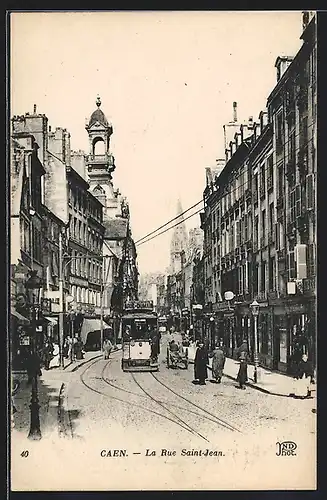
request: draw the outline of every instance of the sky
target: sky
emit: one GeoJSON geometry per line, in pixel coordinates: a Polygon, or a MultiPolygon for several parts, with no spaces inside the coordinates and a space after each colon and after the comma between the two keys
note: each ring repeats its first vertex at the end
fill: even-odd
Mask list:
{"type": "MultiPolygon", "coordinates": [[[[184,210],[201,199],[205,185],[205,167],[214,165],[216,158],[224,158],[223,124],[232,120],[232,102],[238,101],[238,120],[247,120],[250,115],[256,120],[276,82],[275,60],[280,55],[295,55],[302,43],[300,39],[302,24],[300,11],[269,12],[265,11],[139,12],[32,12],[11,14],[11,115],[31,113],[36,103],[38,112],[46,114],[52,128],[63,127],[70,132],[72,149],[89,151],[88,135],[85,129],[85,121],[96,108],[95,102],[98,94],[101,98],[101,108],[113,125],[114,132],[111,138],[111,152],[115,156],[116,168],[113,177],[114,184],[129,201],[133,236],[136,241],[176,216],[178,197],[184,210]]],[[[137,248],[139,272],[164,272],[169,264],[169,250],[172,231],[168,232],[137,248]]],[[[187,229],[199,226],[199,214],[186,221],[187,229]]]]}

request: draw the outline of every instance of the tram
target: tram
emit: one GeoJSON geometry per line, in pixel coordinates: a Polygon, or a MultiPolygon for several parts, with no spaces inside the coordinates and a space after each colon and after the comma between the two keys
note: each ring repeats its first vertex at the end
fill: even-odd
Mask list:
{"type": "Polygon", "coordinates": [[[158,359],[160,339],[157,314],[153,309],[153,301],[134,301],[126,303],[122,317],[121,325],[122,331],[122,358],[121,365],[123,371],[158,371],[159,367],[158,359]]]}

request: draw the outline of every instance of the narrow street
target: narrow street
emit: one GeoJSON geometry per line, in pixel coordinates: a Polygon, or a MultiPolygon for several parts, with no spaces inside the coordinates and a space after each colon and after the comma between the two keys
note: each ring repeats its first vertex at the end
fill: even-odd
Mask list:
{"type": "Polygon", "coordinates": [[[80,438],[87,441],[99,435],[103,441],[122,443],[132,441],[141,445],[145,441],[173,446],[178,442],[181,447],[210,445],[220,443],[222,435],[235,436],[271,431],[284,434],[298,432],[300,428],[314,428],[314,418],[311,410],[313,406],[312,400],[297,400],[264,394],[248,387],[245,391],[239,390],[234,380],[224,377],[220,386],[208,380],[206,386],[193,385],[193,364],[187,368],[168,369],[166,365],[166,342],[164,338],[161,349],[159,372],[152,373],[122,372],[120,361],[120,352],[114,353],[109,361],[99,358],[81,368],[69,383],[65,403],[69,412],[79,412],[79,418],[75,420],[71,419],[71,432],[74,438],[80,438]]]}
{"type": "MultiPolygon", "coordinates": [[[[193,385],[193,363],[187,368],[168,369],[166,363],[166,346],[170,335],[164,335],[162,340],[159,372],[123,372],[121,368],[121,351],[114,352],[108,361],[101,356],[94,357],[75,370],[67,373],[54,371],[47,374],[56,386],[60,387],[59,378],[65,386],[61,411],[55,412],[57,423],[50,419],[41,423],[43,440],[31,443],[17,426],[12,433],[13,476],[21,483],[25,473],[36,475],[32,481],[39,485],[57,485],[57,477],[64,479],[63,488],[78,488],[88,487],[92,476],[92,484],[104,484],[100,476],[104,474],[108,483],[108,489],[122,488],[122,482],[127,473],[129,487],[145,487],[154,480],[151,475],[156,473],[155,465],[160,459],[165,465],[160,478],[156,478],[156,487],[165,488],[170,474],[180,474],[181,487],[187,485],[190,477],[182,478],[187,469],[194,480],[194,485],[198,485],[205,467],[213,472],[219,460],[220,478],[212,477],[212,487],[231,487],[231,476],[224,473],[233,468],[238,468],[238,474],[246,475],[253,467],[274,467],[279,475],[286,474],[283,463],[290,457],[276,457],[276,442],[294,441],[299,451],[292,459],[297,470],[304,466],[306,458],[305,450],[315,442],[315,425],[316,415],[311,411],[315,406],[315,399],[300,400],[265,394],[248,386],[246,390],[239,390],[235,381],[224,376],[220,385],[211,382],[211,371],[206,386],[193,385]],[[27,460],[20,457],[21,450],[29,450],[29,456],[27,460]],[[144,482],[144,470],[149,472],[148,482],[144,482]],[[212,453],[212,455],[198,455],[200,449],[202,453],[212,453]],[[69,463],[70,475],[65,471],[69,463]],[[42,474],[37,473],[41,466],[42,474]]],[[[54,398],[52,404],[58,404],[54,398]]]]}

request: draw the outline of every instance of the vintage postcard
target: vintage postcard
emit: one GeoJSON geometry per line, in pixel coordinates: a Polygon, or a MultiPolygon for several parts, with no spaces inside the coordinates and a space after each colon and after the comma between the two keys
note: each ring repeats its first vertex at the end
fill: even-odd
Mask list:
{"type": "Polygon", "coordinates": [[[9,13],[10,109],[8,121],[10,223],[10,369],[11,391],[10,466],[11,491],[216,490],[316,490],[316,398],[317,378],[316,359],[317,69],[317,13],[310,11],[142,11],[16,12],[9,13]]]}

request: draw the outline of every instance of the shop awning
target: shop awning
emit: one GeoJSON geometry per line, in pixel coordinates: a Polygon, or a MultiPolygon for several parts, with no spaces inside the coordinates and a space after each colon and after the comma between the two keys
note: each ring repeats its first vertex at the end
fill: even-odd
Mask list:
{"type": "Polygon", "coordinates": [[[21,323],[28,324],[29,322],[29,320],[28,319],[18,312],[17,312],[15,308],[11,308],[11,315],[18,319],[21,323]]]}
{"type": "MultiPolygon", "coordinates": [[[[101,329],[101,323],[100,319],[84,319],[81,331],[81,339],[84,345],[86,343],[87,339],[89,333],[95,331],[100,331],[101,329]]],[[[109,329],[113,328],[112,327],[108,325],[104,320],[102,323],[103,326],[103,330],[109,329]]]]}
{"type": "Polygon", "coordinates": [[[50,323],[53,325],[57,325],[57,320],[56,318],[48,317],[45,316],[44,318],[50,323]]]}

